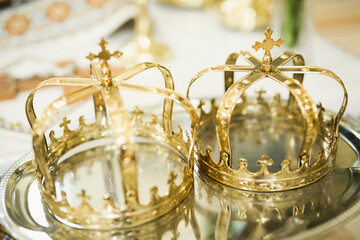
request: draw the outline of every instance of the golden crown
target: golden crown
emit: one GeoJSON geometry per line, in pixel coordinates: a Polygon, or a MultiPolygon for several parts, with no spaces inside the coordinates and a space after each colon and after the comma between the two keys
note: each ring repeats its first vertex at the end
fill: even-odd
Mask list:
{"type": "Polygon", "coordinates": [[[266,51],[262,61],[247,51],[231,54],[228,58],[226,64],[204,69],[194,76],[189,85],[187,92],[188,96],[192,84],[200,77],[208,73],[221,71],[225,72],[225,94],[218,105],[214,100],[209,103],[205,100],[200,101],[200,125],[199,136],[202,142],[198,141],[198,153],[197,164],[201,170],[212,178],[222,183],[239,189],[255,191],[279,191],[292,189],[304,186],[316,181],[330,172],[334,164],[339,134],[338,127],[347,105],[347,92],[340,78],[332,72],[320,67],[304,66],[304,61],[302,56],[293,52],[285,51],[273,59],[270,53],[273,46],[280,46],[283,42],[280,38],[275,41],[271,38],[273,31],[268,27],[264,33],[266,37],[262,43],[256,42],[253,48],[257,50],[262,48],[266,51]],[[339,83],[343,89],[344,95],[343,101],[339,111],[336,115],[324,109],[320,102],[317,106],[302,84],[304,73],[317,73],[330,77],[339,83]],[[290,96],[287,103],[277,93],[271,100],[264,98],[264,91],[259,91],[257,98],[249,98],[245,96],[245,91],[259,81],[266,78],[273,80],[289,90],[290,96]],[[235,82],[234,81],[234,72],[251,72],[235,82]],[[248,62],[249,66],[234,65],[239,56],[248,62]],[[214,160],[213,151],[218,152],[219,160],[214,160]],[[294,65],[284,66],[292,60],[294,65]],[[293,77],[285,75],[293,73],[293,77]],[[216,139],[213,133],[215,127],[216,139]],[[208,111],[203,110],[207,105],[208,111]],[[205,154],[201,149],[205,149],[205,154]]]}
{"type": "Polygon", "coordinates": [[[111,53],[106,49],[107,42],[102,38],[100,44],[102,51],[96,55],[91,53],[88,57],[92,62],[90,68],[91,78],[53,78],[44,81],[30,93],[26,103],[26,113],[33,132],[33,145],[35,156],[33,160],[43,204],[57,218],[68,225],[91,229],[107,229],[139,225],[159,217],[173,209],[181,203],[193,187],[194,149],[198,126],[198,118],[195,110],[188,99],[175,92],[173,80],[169,71],[161,65],[150,63],[140,63],[113,76],[108,61],[111,57],[119,57],[123,54],[118,51],[111,53]],[[145,113],[136,107],[130,116],[125,108],[119,90],[126,90],[159,95],[164,98],[162,117],[162,125],[158,120],[157,115],[151,114],[146,121],[145,113]],[[50,103],[39,116],[35,115],[33,100],[37,90],[47,86],[77,86],[82,88],[66,94],[50,103]],[[127,83],[130,78],[150,68],[159,68],[165,82],[165,88],[127,83]],[[93,98],[94,122],[87,123],[84,116],[80,117],[75,127],[71,127],[70,118],[75,111],[69,113],[65,111],[75,103],[79,104],[89,97],[93,98]],[[179,126],[177,132],[173,132],[172,119],[173,102],[179,103],[189,114],[191,125],[191,137],[179,126]],[[157,171],[157,176],[146,176],[146,172],[157,171]],[[59,119],[62,119],[58,128],[59,119]],[[49,134],[48,139],[44,134],[49,134]]]}

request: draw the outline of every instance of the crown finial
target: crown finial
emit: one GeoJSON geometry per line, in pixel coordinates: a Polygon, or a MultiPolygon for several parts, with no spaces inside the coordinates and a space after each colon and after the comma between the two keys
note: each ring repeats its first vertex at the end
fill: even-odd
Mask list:
{"type": "Polygon", "coordinates": [[[106,47],[108,44],[108,43],[103,37],[99,43],[100,48],[101,46],[101,51],[96,55],[92,53],[90,53],[87,57],[88,59],[92,61],[97,58],[101,61],[107,62],[112,57],[118,58],[117,59],[123,55],[123,53],[117,50],[115,52],[111,53],[106,49],[106,47]]]}
{"type": "Polygon", "coordinates": [[[87,58],[91,61],[95,60],[97,57],[99,60],[101,65],[102,73],[103,74],[102,79],[99,79],[105,86],[110,86],[112,83],[111,71],[110,66],[109,66],[107,61],[111,59],[111,57],[114,57],[118,59],[119,57],[123,55],[123,53],[117,50],[115,52],[111,53],[105,47],[109,44],[108,43],[103,37],[99,43],[100,48],[101,46],[101,51],[96,55],[92,53],[88,53],[90,54],[85,58],[87,58]]]}
{"type": "Polygon", "coordinates": [[[265,50],[265,54],[262,60],[262,69],[267,72],[271,71],[272,67],[271,66],[272,62],[272,58],[270,52],[271,49],[275,46],[276,46],[280,47],[284,41],[279,37],[278,39],[274,41],[271,37],[271,36],[273,32],[268,26],[265,32],[264,31],[265,38],[262,43],[261,43],[257,41],[255,43],[252,47],[257,51],[258,50],[261,48],[264,50],[265,50]]]}

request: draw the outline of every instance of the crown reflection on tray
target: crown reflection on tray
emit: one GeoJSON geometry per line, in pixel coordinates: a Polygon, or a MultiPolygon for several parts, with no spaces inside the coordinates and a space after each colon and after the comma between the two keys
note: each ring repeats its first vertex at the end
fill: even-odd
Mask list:
{"type": "Polygon", "coordinates": [[[198,126],[198,118],[195,110],[189,100],[175,92],[172,76],[168,70],[161,65],[150,63],[143,63],[136,65],[113,76],[108,61],[112,57],[119,57],[123,54],[118,51],[111,53],[106,49],[107,42],[103,39],[100,43],[102,51],[97,55],[91,53],[88,57],[91,61],[91,78],[84,79],[76,78],[55,78],[46,80],[30,93],[26,105],[26,113],[33,132],[34,164],[40,192],[45,206],[53,215],[68,225],[91,229],[108,229],[134,226],[150,221],[163,215],[180,204],[191,190],[193,183],[194,149],[198,126]],[[159,95],[164,98],[162,117],[162,125],[158,121],[156,115],[150,115],[150,120],[145,119],[144,112],[137,108],[129,116],[124,106],[119,90],[126,90],[159,95]],[[50,103],[39,116],[35,116],[33,100],[36,91],[44,86],[80,86],[80,89],[66,94],[50,103]],[[77,129],[71,129],[70,114],[65,111],[67,107],[89,97],[93,99],[95,119],[93,123],[86,123],[84,116],[80,117],[77,129]],[[162,74],[166,88],[132,84],[126,81],[149,68],[158,68],[162,74]],[[178,103],[189,113],[191,125],[191,134],[184,135],[182,129],[178,126],[178,132],[173,132],[172,119],[173,101],[178,103]],[[58,119],[62,119],[60,130],[53,127],[58,119]],[[158,171],[157,177],[148,173],[158,171]],[[165,186],[152,186],[163,182],[165,186]],[[48,132],[49,138],[44,137],[48,132]]]}
{"type": "Polygon", "coordinates": [[[247,51],[230,54],[225,65],[206,68],[193,77],[188,88],[187,97],[192,84],[200,77],[208,73],[219,71],[225,72],[225,94],[218,105],[214,100],[210,103],[203,99],[200,104],[200,137],[197,163],[202,171],[212,178],[222,183],[239,189],[255,191],[279,191],[292,189],[304,186],[316,181],[330,172],[334,164],[337,146],[339,122],[344,113],[347,103],[347,92],[340,78],[331,71],[318,67],[304,66],[303,57],[293,52],[285,51],[273,59],[269,51],[275,46],[280,46],[283,42],[280,38],[275,41],[271,38],[273,31],[268,27],[264,33],[266,37],[262,43],[258,42],[252,47],[256,50],[261,48],[266,51],[262,61],[247,51]],[[330,77],[339,83],[344,91],[344,97],[339,112],[335,115],[325,111],[321,104],[316,105],[302,84],[304,73],[317,73],[330,77]],[[244,91],[262,79],[270,79],[287,88],[291,94],[287,102],[281,100],[280,95],[276,94],[273,99],[268,100],[263,97],[264,90],[259,91],[256,99],[247,98],[244,91]],[[251,72],[234,83],[234,72],[251,72]],[[239,56],[251,65],[247,66],[234,65],[239,56]],[[294,66],[284,66],[293,59],[294,66]],[[218,161],[213,155],[213,151],[219,153],[218,161]],[[294,73],[293,78],[284,74],[294,73]],[[209,111],[205,111],[203,105],[207,105],[209,111]],[[214,138],[214,127],[216,134],[214,138]]]}
{"type": "Polygon", "coordinates": [[[209,221],[216,222],[214,233],[216,237],[220,239],[278,239],[291,236],[302,231],[308,226],[310,221],[319,222],[326,218],[326,215],[333,211],[334,205],[331,204],[337,200],[332,191],[328,191],[329,184],[334,184],[334,175],[329,174],[315,183],[305,187],[288,191],[274,192],[259,192],[236,189],[219,183],[207,177],[200,171],[196,173],[195,182],[196,195],[198,202],[199,215],[204,215],[209,221]]]}
{"type": "Polygon", "coordinates": [[[194,237],[191,239],[201,239],[199,226],[195,214],[195,204],[194,189],[191,189],[186,198],[173,209],[162,216],[152,221],[136,226],[130,228],[118,229],[118,228],[106,231],[100,231],[96,229],[89,230],[77,229],[64,224],[57,224],[56,226],[57,230],[48,234],[53,239],[168,239],[170,236],[174,239],[178,239],[180,231],[189,230],[189,236],[194,237]]]}

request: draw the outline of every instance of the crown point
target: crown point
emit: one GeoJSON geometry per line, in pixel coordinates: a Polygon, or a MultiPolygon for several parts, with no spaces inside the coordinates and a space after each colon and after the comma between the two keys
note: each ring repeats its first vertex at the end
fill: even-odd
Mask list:
{"type": "Polygon", "coordinates": [[[131,111],[131,115],[132,113],[134,117],[135,115],[135,118],[138,118],[136,119],[141,118],[139,117],[145,113],[137,106],[135,106],[134,110],[131,111]]]}
{"type": "Polygon", "coordinates": [[[257,165],[263,167],[265,167],[272,166],[274,162],[273,161],[273,160],[268,158],[270,157],[266,155],[262,155],[262,159],[257,161],[257,165]]]}
{"type": "Polygon", "coordinates": [[[286,159],[282,161],[281,165],[282,169],[289,169],[291,165],[291,161],[288,159],[286,159]]]}
{"type": "Polygon", "coordinates": [[[315,106],[319,109],[320,112],[326,111],[325,110],[321,102],[318,102],[320,103],[315,106]]]}
{"type": "Polygon", "coordinates": [[[167,194],[171,195],[174,194],[176,190],[176,186],[175,181],[177,177],[177,174],[172,171],[171,170],[170,175],[168,182],[167,182],[169,186],[169,193],[167,194]]]}
{"type": "Polygon", "coordinates": [[[151,198],[150,203],[150,205],[154,205],[159,202],[160,197],[158,193],[158,187],[155,186],[151,188],[150,191],[151,198]]]}
{"type": "Polygon", "coordinates": [[[105,194],[103,197],[104,201],[104,209],[108,209],[108,210],[112,209],[116,209],[117,208],[114,202],[114,198],[113,196],[109,194],[105,194]]]}
{"type": "Polygon", "coordinates": [[[78,197],[82,199],[82,205],[88,204],[87,203],[91,198],[91,197],[86,195],[86,191],[83,189],[82,189],[80,194],[77,194],[78,197]]]}
{"type": "Polygon", "coordinates": [[[61,198],[62,196],[61,203],[64,205],[68,205],[67,194],[63,191],[61,191],[61,198]]]}
{"type": "Polygon", "coordinates": [[[247,168],[248,165],[248,161],[244,158],[240,158],[238,162],[240,168],[247,168]]]}
{"type": "Polygon", "coordinates": [[[158,194],[158,187],[155,186],[150,189],[150,193],[154,196],[158,194]]]}
{"type": "Polygon", "coordinates": [[[67,131],[68,129],[69,131],[68,126],[71,122],[72,121],[68,120],[65,116],[59,126],[63,128],[65,128],[63,129],[67,131]]]}
{"type": "Polygon", "coordinates": [[[264,100],[263,95],[264,94],[266,93],[265,89],[264,91],[263,88],[260,88],[260,89],[255,92],[259,95],[258,96],[257,99],[260,100],[264,100]]]}
{"type": "Polygon", "coordinates": [[[212,154],[212,148],[211,147],[207,145],[205,149],[206,150],[206,154],[209,156],[213,155],[212,154]]]}
{"type": "Polygon", "coordinates": [[[171,185],[175,184],[175,179],[177,178],[177,174],[175,174],[172,170],[170,173],[170,177],[168,181],[168,184],[171,185]]]}
{"type": "Polygon", "coordinates": [[[197,107],[198,109],[202,109],[202,108],[205,104],[206,103],[202,100],[200,100],[198,106],[197,107]]]}

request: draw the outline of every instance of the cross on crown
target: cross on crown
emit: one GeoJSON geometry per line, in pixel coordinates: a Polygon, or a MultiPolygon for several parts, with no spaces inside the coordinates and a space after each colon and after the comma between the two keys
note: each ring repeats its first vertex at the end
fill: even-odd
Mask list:
{"type": "Polygon", "coordinates": [[[103,37],[99,44],[101,48],[101,51],[96,55],[92,53],[90,53],[87,57],[88,59],[92,61],[97,58],[99,59],[101,66],[101,70],[102,76],[101,76],[96,77],[100,79],[97,80],[101,81],[104,86],[108,86],[112,85],[112,82],[111,69],[108,63],[106,62],[112,57],[119,58],[123,53],[119,51],[114,51],[116,52],[110,53],[106,48],[106,47],[108,43],[103,37]]]}
{"type": "Polygon", "coordinates": [[[88,59],[92,61],[97,58],[101,61],[106,62],[112,57],[118,58],[117,59],[123,55],[123,53],[117,50],[115,52],[111,53],[106,49],[106,47],[108,44],[108,43],[103,37],[99,43],[100,48],[101,46],[101,51],[96,55],[92,53],[88,53],[90,54],[87,56],[88,59]]]}
{"type": "Polygon", "coordinates": [[[175,184],[175,179],[177,178],[177,174],[173,173],[175,172],[170,172],[170,177],[168,181],[168,184],[172,185],[175,184]]]}
{"type": "Polygon", "coordinates": [[[64,131],[68,131],[69,130],[68,125],[72,122],[65,117],[64,119],[63,117],[63,120],[60,124],[59,126],[65,129],[64,130],[64,131]]]}
{"type": "Polygon", "coordinates": [[[141,116],[144,112],[137,106],[135,106],[135,109],[130,112],[135,116],[140,117],[140,114],[141,116]]]}
{"type": "Polygon", "coordinates": [[[261,48],[266,51],[262,60],[262,70],[268,72],[270,72],[272,68],[272,58],[270,52],[271,49],[275,46],[276,46],[280,47],[281,45],[284,41],[279,38],[278,39],[274,41],[271,37],[273,31],[268,27],[264,33],[265,37],[265,38],[262,43],[256,41],[254,45],[252,46],[256,51],[261,48]]]}
{"type": "Polygon", "coordinates": [[[271,37],[271,36],[273,32],[268,26],[265,32],[264,31],[265,38],[262,43],[261,43],[257,41],[255,43],[252,47],[257,51],[258,50],[261,48],[266,51],[270,51],[274,46],[280,47],[284,42],[280,37],[276,40],[274,41],[271,37]]]}
{"type": "Polygon", "coordinates": [[[263,94],[264,94],[267,92],[261,88],[255,92],[258,93],[258,99],[263,99],[263,94]]]}
{"type": "Polygon", "coordinates": [[[261,160],[259,160],[257,161],[257,165],[263,167],[272,166],[274,163],[272,159],[269,159],[269,156],[265,155],[263,155],[261,160]]]}

